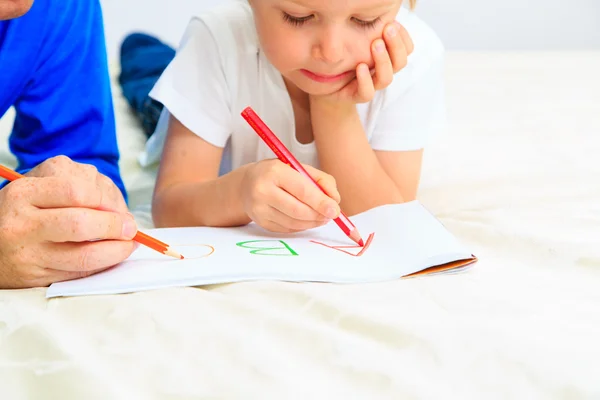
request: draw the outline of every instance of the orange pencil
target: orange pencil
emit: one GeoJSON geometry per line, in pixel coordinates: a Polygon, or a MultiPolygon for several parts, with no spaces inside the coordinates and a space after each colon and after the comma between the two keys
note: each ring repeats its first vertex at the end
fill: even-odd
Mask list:
{"type": "Polygon", "coordinates": [[[171,250],[170,246],[142,232],[138,231],[136,235],[133,240],[137,241],[137,242],[164,254],[172,257],[180,259],[184,259],[184,256],[173,250],[171,250]]]}
{"type": "MultiPolygon", "coordinates": [[[[184,257],[180,254],[171,249],[170,246],[148,235],[138,231],[136,235],[133,239],[139,243],[148,247],[156,251],[172,257],[180,259],[184,259],[184,257]]],[[[1,177],[9,181],[13,181],[20,178],[23,178],[24,176],[10,169],[0,165],[0,177],[1,177]]]]}

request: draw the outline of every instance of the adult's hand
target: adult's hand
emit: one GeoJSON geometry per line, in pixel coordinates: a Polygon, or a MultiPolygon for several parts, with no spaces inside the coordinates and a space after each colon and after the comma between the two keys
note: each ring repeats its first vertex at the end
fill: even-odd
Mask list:
{"type": "Polygon", "coordinates": [[[88,276],[109,268],[126,259],[138,247],[132,240],[137,232],[137,226],[119,190],[110,179],[99,173],[95,167],[76,163],[63,156],[50,159],[29,172],[26,177],[11,182],[0,191],[0,289],[40,287],[56,282],[88,276]]]}

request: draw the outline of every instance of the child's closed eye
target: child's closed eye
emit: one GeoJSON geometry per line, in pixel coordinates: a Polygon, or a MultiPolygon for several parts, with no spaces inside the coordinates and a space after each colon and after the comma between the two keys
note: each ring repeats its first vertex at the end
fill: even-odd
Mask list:
{"type": "Polygon", "coordinates": [[[295,17],[285,12],[283,12],[283,16],[284,20],[294,26],[298,27],[303,25],[307,22],[311,20],[314,16],[312,15],[301,17],[295,17]]]}
{"type": "Polygon", "coordinates": [[[357,18],[353,18],[353,21],[359,25],[361,27],[365,29],[371,29],[376,27],[381,20],[381,16],[377,18],[369,21],[363,20],[357,18]]]}
{"type": "MultiPolygon", "coordinates": [[[[314,15],[311,15],[300,17],[293,16],[283,11],[282,15],[284,20],[288,23],[296,27],[300,27],[313,19],[314,19],[314,15]]],[[[376,27],[379,23],[381,21],[381,17],[378,17],[372,20],[365,20],[354,17],[350,19],[361,28],[367,29],[371,29],[376,27]]]]}

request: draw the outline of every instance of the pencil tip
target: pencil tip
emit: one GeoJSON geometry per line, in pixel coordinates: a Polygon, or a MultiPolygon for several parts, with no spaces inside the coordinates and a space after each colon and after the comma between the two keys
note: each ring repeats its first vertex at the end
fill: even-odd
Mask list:
{"type": "Polygon", "coordinates": [[[164,252],[165,255],[170,256],[177,259],[184,259],[184,257],[176,251],[172,250],[170,248],[164,252]]]}
{"type": "Polygon", "coordinates": [[[350,235],[349,235],[351,239],[361,247],[364,247],[364,242],[358,230],[355,228],[351,233],[350,235]]]}

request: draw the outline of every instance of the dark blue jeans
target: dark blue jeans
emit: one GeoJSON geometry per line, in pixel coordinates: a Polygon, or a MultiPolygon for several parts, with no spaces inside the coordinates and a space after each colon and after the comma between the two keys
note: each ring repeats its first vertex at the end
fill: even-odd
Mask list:
{"type": "Polygon", "coordinates": [[[141,33],[134,33],[127,36],[122,44],[120,53],[121,71],[119,78],[119,83],[125,98],[137,117],[145,133],[149,137],[154,133],[158,120],[163,108],[162,104],[147,96],[163,72],[175,56],[175,50],[158,39],[149,35],[141,33]]]}

